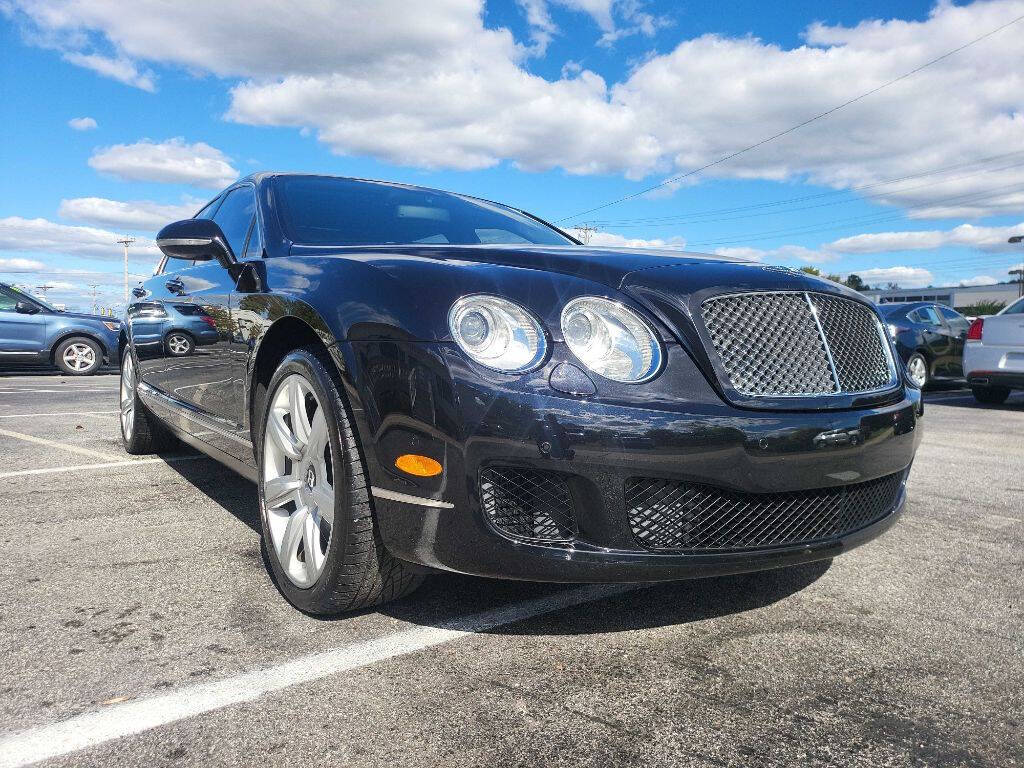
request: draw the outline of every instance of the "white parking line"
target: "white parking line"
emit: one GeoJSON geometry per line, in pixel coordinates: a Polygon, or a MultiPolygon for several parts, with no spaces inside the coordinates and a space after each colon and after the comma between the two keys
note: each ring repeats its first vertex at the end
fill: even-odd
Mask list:
{"type": "Polygon", "coordinates": [[[0,473],[0,479],[15,477],[51,474],[58,474],[66,472],[76,472],[150,464],[173,463],[208,458],[204,455],[190,455],[177,457],[136,459],[132,460],[113,461],[76,465],[69,465],[57,467],[10,471],[0,473]]]}
{"type": "Polygon", "coordinates": [[[64,387],[59,389],[0,389],[0,394],[19,393],[36,393],[59,394],[66,394],[72,392],[98,392],[109,393],[117,391],[115,387],[103,388],[64,387]]]}
{"type": "Polygon", "coordinates": [[[117,414],[118,410],[106,410],[104,411],[75,411],[53,412],[24,413],[22,414],[0,414],[0,418],[46,417],[53,416],[81,416],[108,415],[117,414]]]}
{"type": "Polygon", "coordinates": [[[0,768],[13,768],[64,755],[232,705],[252,701],[266,694],[433,647],[464,637],[534,617],[613,596],[636,589],[642,585],[591,585],[453,620],[438,627],[416,627],[381,638],[308,655],[269,668],[242,674],[219,681],[186,687],[167,694],[114,705],[104,709],[79,715],[64,721],[25,730],[0,738],[0,768]]]}
{"type": "Polygon", "coordinates": [[[82,455],[93,457],[108,461],[116,461],[121,460],[119,457],[90,449],[59,442],[44,439],[22,433],[4,429],[0,429],[0,435],[10,437],[24,441],[62,450],[82,455]]]}

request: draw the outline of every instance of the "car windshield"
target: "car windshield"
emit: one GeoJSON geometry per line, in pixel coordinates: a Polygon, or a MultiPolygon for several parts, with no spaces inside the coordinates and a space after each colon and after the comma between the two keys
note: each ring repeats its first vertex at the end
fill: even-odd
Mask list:
{"type": "Polygon", "coordinates": [[[510,244],[571,245],[572,241],[550,226],[500,205],[449,193],[376,182],[327,177],[283,176],[274,180],[284,233],[295,243],[317,245],[457,244],[461,245],[510,244]]]}
{"type": "Polygon", "coordinates": [[[10,286],[10,290],[16,294],[19,298],[23,298],[31,302],[34,302],[42,306],[52,312],[60,312],[60,310],[38,296],[30,295],[19,289],[13,286],[10,286]]]}

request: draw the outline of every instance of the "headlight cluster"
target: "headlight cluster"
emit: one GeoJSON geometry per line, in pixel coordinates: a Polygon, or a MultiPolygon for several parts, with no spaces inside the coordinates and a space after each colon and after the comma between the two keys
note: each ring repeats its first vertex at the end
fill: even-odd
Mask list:
{"type": "MultiPolygon", "coordinates": [[[[637,312],[619,303],[600,297],[580,297],[567,302],[561,314],[560,323],[563,337],[568,347],[587,368],[603,377],[625,383],[639,383],[654,378],[662,365],[662,347],[654,331],[637,312]]],[[[470,358],[485,366],[508,373],[526,372],[540,365],[546,357],[547,341],[543,327],[531,313],[511,301],[492,295],[470,295],[457,300],[449,312],[449,328],[456,343],[470,358]]]]}

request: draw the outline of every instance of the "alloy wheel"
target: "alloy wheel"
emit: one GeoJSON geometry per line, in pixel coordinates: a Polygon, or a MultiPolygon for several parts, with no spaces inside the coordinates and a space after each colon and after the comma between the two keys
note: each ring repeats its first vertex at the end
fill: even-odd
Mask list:
{"type": "Polygon", "coordinates": [[[62,359],[65,365],[69,368],[76,371],[86,371],[96,364],[96,354],[94,349],[87,344],[81,342],[77,342],[69,345],[63,352],[62,359]]]}
{"type": "Polygon", "coordinates": [[[180,334],[174,334],[168,338],[168,347],[171,353],[175,355],[184,355],[189,351],[191,344],[189,340],[180,334]]]}
{"type": "Polygon", "coordinates": [[[266,519],[272,545],[284,572],[295,585],[304,588],[313,586],[323,571],[334,525],[335,497],[332,459],[328,424],[325,412],[309,381],[300,374],[292,374],[282,379],[271,398],[271,405],[264,428],[263,449],[264,453],[263,484],[266,519]]]}
{"type": "Polygon", "coordinates": [[[123,434],[126,440],[130,440],[134,426],[134,418],[135,376],[134,365],[131,353],[127,352],[122,363],[120,389],[120,416],[123,434]]]}
{"type": "Polygon", "coordinates": [[[919,356],[916,356],[911,358],[907,365],[909,374],[912,381],[921,389],[927,381],[927,369],[926,364],[923,358],[919,356]]]}

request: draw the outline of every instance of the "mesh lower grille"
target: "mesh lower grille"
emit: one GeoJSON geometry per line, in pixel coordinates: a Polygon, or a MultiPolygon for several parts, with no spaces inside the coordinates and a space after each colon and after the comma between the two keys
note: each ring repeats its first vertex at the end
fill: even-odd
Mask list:
{"type": "Polygon", "coordinates": [[[883,388],[893,381],[894,371],[886,353],[878,319],[871,309],[854,301],[824,294],[797,292],[751,293],[712,298],[704,301],[701,308],[704,323],[733,388],[742,394],[754,397],[827,395],[871,391],[883,388]]]}
{"type": "Polygon", "coordinates": [[[628,520],[634,536],[645,547],[658,550],[714,551],[751,549],[803,543],[834,538],[856,530],[892,512],[898,502],[904,476],[901,472],[867,482],[826,489],[768,494],[744,494],[704,485],[645,478],[632,478],[626,482],[625,491],[628,520]]]}
{"type": "Polygon", "coordinates": [[[568,485],[563,477],[555,473],[511,467],[490,467],[482,471],[480,477],[481,502],[484,513],[495,526],[512,537],[525,540],[553,542],[567,542],[575,538],[578,532],[568,485]]]}

